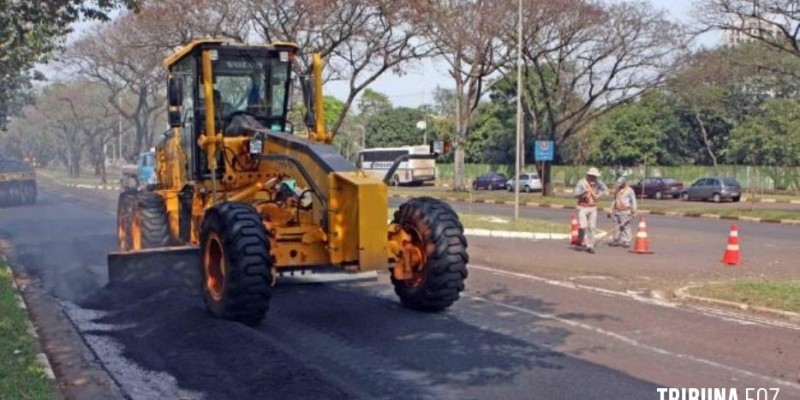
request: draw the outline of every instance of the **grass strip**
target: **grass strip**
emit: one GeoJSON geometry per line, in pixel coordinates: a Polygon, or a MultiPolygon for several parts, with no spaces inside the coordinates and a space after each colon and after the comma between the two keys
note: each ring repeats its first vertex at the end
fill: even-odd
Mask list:
{"type": "Polygon", "coordinates": [[[12,274],[4,259],[0,256],[0,400],[10,400],[49,399],[53,397],[52,389],[45,374],[35,358],[37,353],[36,339],[28,332],[27,327],[28,316],[25,310],[21,308],[15,295],[16,291],[12,285],[12,274]]]}
{"type": "Polygon", "coordinates": [[[760,281],[756,282],[740,282],[736,283],[708,285],[691,289],[690,294],[722,300],[744,303],[753,306],[758,306],[793,312],[800,313],[800,282],[774,281],[760,281]]]}

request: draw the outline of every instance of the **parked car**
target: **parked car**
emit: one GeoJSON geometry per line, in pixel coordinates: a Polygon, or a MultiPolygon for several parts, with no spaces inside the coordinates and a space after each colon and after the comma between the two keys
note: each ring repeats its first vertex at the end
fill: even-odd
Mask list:
{"type": "Polygon", "coordinates": [[[657,199],[668,198],[678,198],[684,190],[684,185],[683,183],[671,178],[657,177],[648,177],[643,180],[631,186],[638,197],[645,197],[657,199]]]}
{"type": "Polygon", "coordinates": [[[681,199],[685,201],[692,200],[711,200],[718,203],[724,200],[730,200],[735,202],[739,202],[741,198],[741,186],[734,178],[728,177],[705,177],[697,180],[681,194],[681,199]]]}
{"type": "Polygon", "coordinates": [[[488,172],[478,177],[473,181],[472,186],[474,190],[481,189],[493,190],[498,189],[505,189],[508,178],[502,174],[494,172],[488,172]]]}
{"type": "MultiPolygon", "coordinates": [[[[539,174],[526,172],[520,174],[520,186],[519,184],[520,191],[531,192],[538,192],[542,191],[542,183],[538,175],[539,174]]],[[[506,182],[506,186],[509,192],[514,191],[514,183],[515,179],[513,177],[506,182]]]]}

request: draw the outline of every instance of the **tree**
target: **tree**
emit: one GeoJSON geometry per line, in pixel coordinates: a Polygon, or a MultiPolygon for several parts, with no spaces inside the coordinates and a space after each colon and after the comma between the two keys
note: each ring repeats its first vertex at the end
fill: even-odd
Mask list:
{"type": "Polygon", "coordinates": [[[342,80],[347,82],[348,90],[340,116],[328,128],[334,135],[339,131],[349,110],[360,93],[386,72],[402,73],[406,64],[432,55],[435,49],[420,34],[418,26],[411,18],[410,8],[414,1],[407,0],[243,0],[259,35],[267,42],[297,42],[302,51],[295,67],[298,74],[304,75],[310,72],[310,54],[320,53],[326,61],[326,80],[342,80]]]}
{"type": "Polygon", "coordinates": [[[0,128],[4,127],[10,112],[21,110],[19,102],[15,101],[37,75],[32,70],[36,63],[47,61],[47,56],[58,47],[59,40],[71,31],[70,24],[81,18],[104,20],[108,18],[106,13],[118,5],[123,5],[135,10],[139,4],[139,0],[97,0],[90,2],[79,0],[50,0],[52,1],[32,3],[25,1],[0,1],[0,128]]]}
{"type": "Polygon", "coordinates": [[[599,150],[593,160],[596,164],[610,166],[632,166],[640,164],[655,163],[662,164],[666,154],[664,145],[666,141],[666,132],[659,120],[659,110],[655,108],[653,102],[643,99],[628,105],[621,106],[610,112],[600,120],[596,133],[599,150]]]}
{"type": "MultiPolygon", "coordinates": [[[[678,26],[670,22],[662,12],[657,12],[648,3],[635,1],[603,3],[580,0],[562,0],[543,2],[527,2],[524,9],[525,27],[523,31],[523,56],[526,87],[525,98],[543,102],[544,112],[530,111],[536,121],[546,128],[537,139],[555,141],[557,148],[597,118],[664,82],[666,76],[678,63],[685,45],[678,26]]],[[[549,169],[544,172],[545,195],[553,193],[549,169]]],[[[508,47],[516,44],[516,35],[505,35],[504,40],[508,47]]],[[[510,64],[506,69],[514,70],[510,64]]]]}
{"type": "Polygon", "coordinates": [[[432,41],[438,50],[439,56],[449,67],[449,73],[455,85],[454,95],[455,105],[455,129],[452,141],[454,152],[454,190],[467,190],[464,171],[465,149],[470,128],[481,98],[486,91],[485,80],[495,72],[508,54],[508,47],[504,46],[500,39],[501,33],[507,26],[510,14],[507,0],[444,0],[422,2],[417,11],[426,36],[432,41]]]}
{"type": "Polygon", "coordinates": [[[246,37],[247,23],[223,0],[181,0],[172,2],[150,2],[137,14],[130,13],[119,18],[114,24],[96,27],[70,46],[64,57],[64,62],[78,74],[106,86],[109,92],[108,103],[133,127],[134,137],[127,158],[133,158],[144,149],[152,147],[165,113],[165,91],[166,73],[162,66],[163,60],[177,47],[199,38],[216,37],[240,40],[246,37]],[[164,24],[165,19],[171,23],[164,24]]]}
{"type": "Polygon", "coordinates": [[[730,158],[742,163],[753,165],[778,166],[788,166],[793,167],[800,166],[800,103],[795,99],[783,99],[777,98],[766,101],[759,108],[758,112],[733,129],[728,150],[730,158]]]}
{"type": "Polygon", "coordinates": [[[377,113],[368,120],[366,124],[366,145],[368,148],[373,147],[395,147],[422,144],[422,134],[416,127],[417,121],[423,119],[425,115],[421,110],[403,107],[385,110],[377,113]]]}
{"type": "Polygon", "coordinates": [[[701,31],[720,30],[743,39],[754,40],[776,49],[800,57],[800,15],[797,0],[700,0],[697,4],[697,19],[701,26],[701,31]]]}
{"type": "Polygon", "coordinates": [[[367,119],[376,114],[393,108],[392,102],[386,94],[367,88],[361,95],[358,105],[359,112],[361,116],[367,119]]]}

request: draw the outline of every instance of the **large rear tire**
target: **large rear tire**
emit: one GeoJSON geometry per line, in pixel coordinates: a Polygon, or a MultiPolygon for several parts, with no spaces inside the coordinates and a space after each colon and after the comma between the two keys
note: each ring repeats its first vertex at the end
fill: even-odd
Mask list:
{"type": "Polygon", "coordinates": [[[154,192],[139,192],[137,196],[138,204],[136,214],[140,227],[142,248],[157,248],[169,246],[171,243],[167,210],[165,201],[162,196],[154,192]]]}
{"type": "Polygon", "coordinates": [[[467,244],[459,218],[449,205],[437,199],[423,197],[413,199],[401,205],[395,213],[393,222],[398,225],[407,232],[415,234],[419,242],[417,246],[424,254],[424,263],[416,278],[409,281],[396,280],[392,275],[392,281],[396,293],[404,305],[413,309],[432,312],[441,311],[447,308],[459,299],[460,292],[464,290],[464,283],[468,275],[467,266],[468,261],[467,244]]]}
{"type": "Polygon", "coordinates": [[[201,232],[201,252],[203,268],[203,278],[202,287],[206,304],[211,314],[217,317],[236,321],[249,325],[257,325],[263,320],[268,309],[273,290],[272,261],[270,254],[270,244],[261,217],[251,205],[227,202],[217,205],[208,211],[203,222],[201,232]]]}

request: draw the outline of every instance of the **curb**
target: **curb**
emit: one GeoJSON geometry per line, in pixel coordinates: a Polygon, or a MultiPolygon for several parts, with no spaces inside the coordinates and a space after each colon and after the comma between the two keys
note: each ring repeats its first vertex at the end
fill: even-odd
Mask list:
{"type": "MultiPolygon", "coordinates": [[[[794,225],[800,225],[800,220],[774,219],[743,216],[730,216],[717,214],[703,213],[697,213],[673,211],[660,211],[641,209],[636,214],[678,217],[712,219],[718,220],[741,221],[760,223],[794,225]]],[[[486,204],[513,205],[514,201],[483,200],[485,199],[471,200],[459,197],[438,197],[438,199],[451,202],[456,202],[476,204],[486,204]]],[[[521,203],[520,206],[532,208],[571,209],[574,207],[561,204],[555,204],[532,202],[521,203]]],[[[396,194],[390,194],[389,198],[406,199],[410,199],[415,196],[396,194]]],[[[608,208],[603,208],[604,212],[608,211],[608,208]]],[[[798,201],[792,204],[800,204],[800,201],[798,201]]]]}
{"type": "Polygon", "coordinates": [[[570,238],[569,234],[544,233],[538,232],[527,232],[505,231],[481,229],[465,228],[464,234],[468,236],[500,238],[509,238],[535,240],[566,240],[570,238]]]}
{"type": "Polygon", "coordinates": [[[82,189],[103,190],[115,191],[119,190],[119,187],[115,187],[110,185],[95,185],[77,184],[57,182],[65,186],[70,187],[82,189]]]}
{"type": "MultiPolygon", "coordinates": [[[[27,318],[26,321],[26,332],[35,339],[38,347],[41,348],[40,337],[37,332],[35,327],[31,321],[27,305],[22,295],[24,289],[18,284],[16,275],[14,273],[11,269],[11,283],[16,293],[15,294],[19,307],[24,310],[27,318]]],[[[57,386],[56,377],[50,361],[46,353],[39,351],[35,356],[36,361],[42,369],[45,375],[52,384],[57,386]]]]}
{"type": "Polygon", "coordinates": [[[722,284],[722,282],[711,282],[702,284],[691,284],[678,289],[673,292],[674,296],[679,299],[684,301],[709,304],[722,307],[754,312],[760,314],[789,320],[795,322],[800,322],[800,313],[793,312],[758,306],[752,306],[745,303],[722,300],[692,295],[685,292],[693,288],[716,284],[722,284]]]}

